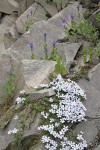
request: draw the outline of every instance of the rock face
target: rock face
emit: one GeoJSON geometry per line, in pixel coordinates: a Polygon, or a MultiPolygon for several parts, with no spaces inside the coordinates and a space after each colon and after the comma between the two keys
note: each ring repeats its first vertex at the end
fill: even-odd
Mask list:
{"type": "MultiPolygon", "coordinates": [[[[14,26],[6,32],[5,37],[5,45],[7,49],[10,45],[8,44],[7,46],[7,41],[9,42],[9,34],[11,34],[11,37],[12,41],[10,43],[16,42],[15,41],[15,39],[18,39],[18,33],[16,36],[16,31],[21,34],[23,34],[27,28],[27,25],[28,27],[30,23],[31,25],[33,21],[33,25],[35,22],[43,20],[47,20],[48,17],[46,16],[47,12],[46,9],[43,8],[43,6],[39,5],[43,2],[39,1],[39,4],[35,3],[22,15],[19,18],[16,22],[14,26]]],[[[62,29],[63,31],[63,26],[61,24],[61,19],[59,18],[67,18],[67,20],[70,13],[76,14],[75,15],[75,19],[78,19],[78,12],[77,7],[78,3],[74,3],[73,5],[69,5],[66,9],[62,11],[49,20],[48,21],[44,26],[47,26],[47,24],[52,23],[50,24],[52,25],[48,25],[48,27],[50,26],[50,30],[52,27],[54,23],[55,27],[56,28],[56,26],[62,29]]],[[[47,30],[46,28],[45,31],[44,30],[42,26],[44,25],[38,25],[42,27],[41,30],[41,35],[43,36],[44,32],[45,32],[49,32],[47,30]]],[[[83,18],[81,6],[80,9],[81,19],[83,18]]],[[[50,42],[51,43],[53,39],[56,40],[55,36],[54,38],[51,39],[50,42]]],[[[35,29],[34,24],[33,27],[35,31],[36,29],[37,31],[37,28],[35,29]]],[[[48,33],[48,37],[50,36],[49,33],[48,33]]],[[[41,42],[43,41],[43,37],[42,37],[42,41],[41,42]]],[[[37,24],[41,24],[43,23],[39,23],[37,24]]],[[[63,38],[61,37],[59,36],[59,38],[63,38]]],[[[58,11],[54,12],[57,13],[57,12],[58,11]]],[[[32,29],[31,32],[33,32],[32,29]]],[[[50,7],[52,6],[51,4],[50,7]]],[[[53,12],[52,10],[51,12],[53,12]]],[[[56,30],[58,29],[54,29],[56,30]]],[[[51,8],[50,9],[51,11],[51,8]]],[[[36,36],[36,33],[35,34],[36,36]]],[[[34,41],[34,38],[33,39],[34,41]]],[[[48,42],[49,44],[49,41],[48,42]]]]}
{"type": "Polygon", "coordinates": [[[39,143],[39,144],[34,147],[34,146],[29,149],[30,150],[35,150],[33,149],[38,150],[46,150],[46,149],[43,144],[39,143]]]}
{"type": "Polygon", "coordinates": [[[47,16],[48,15],[51,17],[58,13],[58,11],[56,7],[57,6],[52,5],[48,3],[44,0],[36,0],[36,2],[40,4],[45,10],[47,12],[47,16]]]}
{"type": "MultiPolygon", "coordinates": [[[[54,70],[55,64],[56,63],[52,61],[48,61],[28,60],[23,60],[22,63],[22,71],[20,68],[19,71],[16,73],[18,73],[17,84],[17,92],[23,89],[27,90],[32,91],[34,86],[40,85],[41,83],[48,82],[49,76],[54,70]],[[20,73],[22,78],[20,78],[19,72],[20,73]],[[41,73],[41,77],[40,75],[41,73]]],[[[14,119],[16,117],[14,116],[11,120],[10,124],[8,126],[5,131],[0,130],[0,150],[3,150],[8,147],[8,150],[10,145],[13,141],[13,137],[12,136],[10,137],[7,132],[11,129],[16,128],[17,128],[18,124],[18,121],[14,119]]],[[[32,113],[33,119],[35,119],[34,123],[32,124],[31,124],[30,128],[25,130],[24,133],[24,138],[30,137],[32,135],[33,137],[37,136],[38,132],[37,131],[37,127],[39,126],[40,120],[40,114],[37,114],[37,117],[33,115],[35,113],[32,113]]],[[[45,91],[47,90],[43,91],[43,90],[37,93],[36,92],[34,89],[35,92],[30,94],[30,96],[33,96],[32,100],[35,100],[46,96],[50,96],[54,94],[54,91],[50,89],[49,90],[45,91]]],[[[22,113],[26,114],[26,111],[30,110],[30,108],[24,109],[22,113]]],[[[1,127],[0,125],[0,129],[5,127],[5,125],[2,125],[1,127]]],[[[12,146],[9,148],[15,149],[12,144],[12,146]]],[[[4,120],[3,123],[6,124],[5,123],[7,124],[4,120]]],[[[13,107],[15,107],[14,105],[13,107]]],[[[20,150],[22,150],[21,148],[20,150]]],[[[17,93],[16,94],[17,96],[17,93]]],[[[7,120],[7,117],[6,118],[7,120]]]]}
{"type": "Polygon", "coordinates": [[[28,8],[29,7],[36,1],[34,0],[21,0],[23,1],[19,0],[18,0],[19,2],[19,7],[18,14],[19,16],[25,12],[28,8]]]}
{"type": "Polygon", "coordinates": [[[29,88],[37,86],[47,79],[48,78],[50,73],[54,72],[56,62],[50,61],[46,61],[42,60],[44,61],[40,60],[42,61],[36,60],[23,60],[22,63],[22,65],[24,69],[24,77],[26,85],[26,87],[30,87],[29,88]],[[40,75],[41,73],[41,77],[40,75]]]}
{"type": "Polygon", "coordinates": [[[13,13],[14,14],[4,16],[4,17],[5,18],[1,19],[0,30],[0,57],[1,59],[1,55],[5,50],[4,37],[4,35],[7,29],[13,25],[17,18],[17,15],[13,13]]]}
{"type": "Polygon", "coordinates": [[[0,11],[5,13],[10,14],[15,11],[18,11],[19,5],[17,1],[13,0],[0,0],[0,11]]]}
{"type": "MultiPolygon", "coordinates": [[[[0,132],[0,150],[7,150],[12,149],[19,150],[17,149],[22,150],[24,150],[25,147],[24,148],[20,147],[17,145],[16,146],[12,144],[11,146],[11,142],[14,142],[13,136],[7,134],[9,133],[7,133],[11,128],[11,130],[15,128],[16,126],[17,128],[18,122],[19,121],[14,119],[15,115],[11,120],[11,122],[8,127],[7,127],[5,131],[0,132]]],[[[31,134],[34,138],[32,139],[33,141],[33,143],[37,136],[37,128],[40,122],[40,117],[39,113],[34,121],[33,126],[32,124],[29,130],[28,128],[25,132],[24,130],[24,138],[26,138],[30,136],[31,138],[31,134]]],[[[26,139],[26,145],[24,146],[28,146],[27,145],[29,146],[26,139]]]]}
{"type": "MultiPolygon", "coordinates": [[[[55,94],[54,90],[50,88],[37,91],[36,88],[39,84],[44,83],[50,82],[49,75],[55,71],[55,67],[56,61],[51,61],[43,60],[41,59],[45,59],[45,55],[44,48],[45,39],[44,35],[46,34],[46,41],[48,53],[48,57],[51,54],[53,46],[52,42],[56,40],[56,45],[59,54],[67,69],[71,74],[70,67],[72,62],[77,61],[77,65],[74,69],[78,70],[79,66],[83,63],[83,54],[81,58],[79,56],[81,49],[93,47],[93,45],[90,42],[81,40],[81,42],[68,42],[66,35],[64,31],[64,26],[61,20],[65,19],[69,24],[69,28],[70,30],[71,21],[70,17],[74,14],[74,19],[78,22],[84,19],[83,14],[84,13],[81,4],[78,10],[79,3],[68,0],[18,0],[0,0],[0,16],[1,20],[0,29],[0,89],[0,103],[2,103],[2,86],[6,83],[7,79],[7,72],[14,66],[14,72],[16,76],[15,81],[15,92],[14,99],[18,98],[20,90],[25,90],[25,94],[29,95],[30,101],[33,103],[26,106],[17,106],[14,101],[10,108],[0,119],[0,150],[45,150],[44,145],[40,141],[40,137],[39,133],[37,129],[41,120],[41,116],[36,111],[32,109],[32,104],[37,101],[41,100],[43,98],[52,96],[55,94]],[[8,131],[16,127],[17,129],[18,121],[14,119],[17,113],[19,113],[23,116],[22,121],[25,121],[24,127],[23,138],[23,147],[18,147],[18,145],[13,145],[12,143],[14,139],[12,135],[8,135],[8,131]],[[33,52],[36,58],[32,61],[32,56],[33,52]],[[3,13],[8,14],[3,17],[3,13]],[[31,48],[30,43],[32,43],[32,47],[31,48]],[[21,16],[17,19],[18,15],[21,16]],[[19,12],[17,14],[13,12],[19,12]],[[80,19],[79,16],[79,11],[80,13],[80,19]]],[[[78,83],[86,92],[87,97],[87,101],[83,102],[87,109],[86,116],[87,121],[77,124],[73,129],[73,133],[79,133],[79,131],[84,131],[84,137],[89,145],[94,142],[100,130],[100,67],[99,58],[97,62],[94,60],[95,67],[92,68],[88,74],[89,81],[84,78],[80,79],[78,83]]],[[[100,13],[100,8],[94,13],[92,14],[90,18],[94,25],[100,30],[100,24],[97,18],[97,14],[100,13]]],[[[78,0],[87,7],[89,7],[92,1],[90,0],[78,0]]],[[[100,148],[99,146],[92,150],[99,150],[100,148]]]]}
{"type": "Polygon", "coordinates": [[[34,100],[38,100],[44,97],[49,97],[55,95],[55,93],[53,89],[52,88],[50,89],[46,89],[38,91],[34,91],[34,89],[30,88],[25,88],[25,93],[28,94],[29,94],[29,98],[33,101],[34,100]]]}
{"type": "MultiPolygon", "coordinates": [[[[65,37],[64,28],[61,22],[61,19],[59,18],[66,18],[67,20],[69,13],[70,15],[71,10],[73,10],[73,13],[76,14],[75,17],[75,19],[78,19],[78,16],[77,3],[73,3],[75,4],[70,5],[59,13],[47,21],[41,21],[33,24],[32,28],[27,32],[8,50],[6,51],[14,51],[18,53],[20,53],[20,58],[23,59],[30,59],[31,55],[31,50],[28,43],[31,42],[35,43],[34,44],[34,52],[35,58],[41,59],[39,58],[43,57],[44,59],[44,47],[43,49],[44,41],[44,33],[47,33],[47,42],[48,48],[49,50],[52,46],[52,42],[53,40],[57,40],[65,37]],[[24,49],[24,51],[21,50],[24,49]]],[[[83,18],[83,16],[80,17],[83,18]]],[[[50,54],[50,51],[49,52],[50,54]]]]}
{"type": "Polygon", "coordinates": [[[100,82],[98,77],[100,76],[100,63],[92,69],[89,73],[89,79],[90,79],[89,81],[85,80],[81,80],[79,81],[79,85],[86,91],[87,99],[85,102],[83,102],[87,109],[87,113],[86,114],[87,117],[87,121],[77,125],[75,131],[82,131],[84,132],[84,136],[88,144],[91,144],[95,139],[100,130],[100,100],[99,102],[100,94],[100,82]]]}
{"type": "Polygon", "coordinates": [[[100,144],[99,146],[94,150],[99,150],[100,148],[100,144]]]}
{"type": "Polygon", "coordinates": [[[70,1],[71,0],[53,0],[53,1],[56,5],[58,10],[61,11],[61,9],[66,8],[64,7],[68,7],[67,6],[70,1]]]}
{"type": "Polygon", "coordinates": [[[20,35],[21,34],[25,33],[32,25],[33,24],[36,22],[43,20],[47,20],[46,13],[44,9],[43,10],[42,6],[36,3],[35,3],[25,11],[16,21],[11,27],[7,29],[4,35],[4,39],[5,49],[7,49],[19,39],[20,35]]]}
{"type": "Polygon", "coordinates": [[[33,25],[34,23],[42,20],[47,20],[46,13],[46,12],[40,4],[36,3],[35,3],[27,9],[18,19],[16,22],[16,26],[17,30],[19,33],[23,33],[26,32],[27,30],[25,32],[25,27],[29,24],[28,23],[32,22],[33,25]]]}

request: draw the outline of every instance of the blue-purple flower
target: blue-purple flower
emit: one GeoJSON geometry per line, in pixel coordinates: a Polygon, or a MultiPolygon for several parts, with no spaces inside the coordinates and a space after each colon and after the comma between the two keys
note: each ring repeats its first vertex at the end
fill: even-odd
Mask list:
{"type": "Polygon", "coordinates": [[[33,48],[33,42],[32,41],[28,43],[31,48],[33,48]]]}
{"type": "Polygon", "coordinates": [[[44,35],[44,40],[46,45],[46,40],[47,34],[46,33],[42,34],[44,35]]]}
{"type": "Polygon", "coordinates": [[[70,13],[69,15],[69,19],[73,20],[75,16],[73,13],[70,13]]]}
{"type": "Polygon", "coordinates": [[[65,19],[62,19],[62,24],[64,25],[68,24],[67,23],[65,19]]]}
{"type": "Polygon", "coordinates": [[[48,52],[47,48],[46,50],[45,48],[44,53],[47,54],[48,52]]]}
{"type": "Polygon", "coordinates": [[[32,7],[30,7],[29,12],[29,13],[32,17],[32,10],[33,12],[32,7]]]}
{"type": "Polygon", "coordinates": [[[53,40],[52,43],[53,46],[55,46],[57,42],[58,41],[53,40]]]}
{"type": "Polygon", "coordinates": [[[77,8],[79,12],[80,5],[78,3],[77,8]]]}
{"type": "Polygon", "coordinates": [[[44,35],[45,38],[47,34],[46,33],[42,34],[44,35]]]}
{"type": "Polygon", "coordinates": [[[12,70],[11,68],[8,72],[9,75],[12,75],[12,70]]]}
{"type": "Polygon", "coordinates": [[[87,22],[88,25],[92,25],[92,22],[87,22]]]}

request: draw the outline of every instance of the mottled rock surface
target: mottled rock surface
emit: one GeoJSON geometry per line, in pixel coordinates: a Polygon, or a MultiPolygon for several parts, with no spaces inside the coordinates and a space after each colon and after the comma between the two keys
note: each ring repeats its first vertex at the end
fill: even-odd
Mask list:
{"type": "Polygon", "coordinates": [[[86,115],[87,121],[82,123],[79,123],[76,127],[75,131],[82,131],[84,132],[84,136],[88,144],[91,144],[95,139],[97,135],[100,130],[100,79],[99,81],[100,73],[100,63],[92,69],[89,73],[89,81],[88,81],[84,79],[83,79],[79,81],[79,85],[86,91],[87,99],[87,100],[83,102],[87,109],[86,115]]]}
{"type": "Polygon", "coordinates": [[[0,11],[5,13],[10,14],[15,11],[18,11],[19,5],[17,1],[13,0],[0,0],[0,11]]]}

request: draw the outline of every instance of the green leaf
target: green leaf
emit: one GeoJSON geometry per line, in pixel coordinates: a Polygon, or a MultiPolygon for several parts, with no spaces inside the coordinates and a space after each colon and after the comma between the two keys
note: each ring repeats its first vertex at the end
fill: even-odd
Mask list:
{"type": "Polygon", "coordinates": [[[57,63],[55,66],[55,71],[59,73],[60,73],[60,67],[57,63]]]}

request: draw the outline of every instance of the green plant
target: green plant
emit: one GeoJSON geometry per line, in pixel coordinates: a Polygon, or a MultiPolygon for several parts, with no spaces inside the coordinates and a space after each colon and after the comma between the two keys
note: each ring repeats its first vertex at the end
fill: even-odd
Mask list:
{"type": "Polygon", "coordinates": [[[95,49],[96,50],[96,54],[100,59],[100,48],[98,42],[95,49]]]}
{"type": "Polygon", "coordinates": [[[64,63],[65,62],[62,62],[59,56],[56,56],[56,60],[57,64],[55,66],[55,70],[56,72],[62,74],[60,75],[65,75],[66,71],[66,69],[64,63]]]}
{"type": "Polygon", "coordinates": [[[14,94],[15,85],[14,87],[15,74],[12,72],[14,72],[13,69],[10,69],[8,73],[7,74],[7,81],[5,85],[3,86],[4,94],[4,99],[6,99],[13,96],[14,94]]]}
{"type": "Polygon", "coordinates": [[[51,81],[55,78],[55,75],[52,73],[50,73],[49,78],[51,81]]]}
{"type": "Polygon", "coordinates": [[[50,60],[56,61],[56,57],[60,54],[58,54],[58,50],[56,46],[53,46],[52,51],[50,56],[50,60]]]}
{"type": "MultiPolygon", "coordinates": [[[[58,53],[58,48],[56,46],[57,41],[53,40],[52,43],[52,49],[49,59],[48,57],[48,53],[46,39],[47,35],[48,34],[44,33],[44,45],[45,59],[48,60],[52,60],[57,62],[57,64],[55,66],[55,70],[56,72],[62,74],[60,75],[64,75],[66,73],[66,69],[64,63],[65,62],[62,62],[58,53]]],[[[50,77],[53,78],[53,76],[50,77]]]]}
{"type": "Polygon", "coordinates": [[[46,98],[43,98],[37,102],[33,104],[32,108],[38,112],[44,111],[45,110],[49,110],[47,109],[51,106],[49,106],[50,102],[49,102],[48,98],[44,97],[46,98]]]}
{"type": "Polygon", "coordinates": [[[73,20],[71,24],[71,29],[69,31],[69,35],[71,35],[76,36],[78,32],[78,23],[77,22],[73,20]]]}
{"type": "Polygon", "coordinates": [[[27,32],[32,26],[34,22],[32,21],[34,20],[29,20],[25,23],[24,27],[24,31],[27,32]]]}
{"type": "Polygon", "coordinates": [[[89,57],[90,62],[92,62],[93,50],[93,48],[89,47],[91,48],[85,48],[83,52],[83,61],[85,65],[87,61],[87,57],[89,57]]]}
{"type": "Polygon", "coordinates": [[[87,58],[87,53],[86,49],[84,49],[83,54],[83,60],[84,64],[86,64],[87,58]]]}
{"type": "Polygon", "coordinates": [[[25,94],[21,95],[21,96],[16,98],[16,100],[15,100],[17,104],[22,104],[26,105],[30,103],[30,99],[28,95],[29,94],[25,94]]]}
{"type": "Polygon", "coordinates": [[[19,132],[13,134],[14,140],[14,144],[20,146],[22,146],[23,135],[23,131],[21,130],[17,131],[19,132]]]}
{"type": "Polygon", "coordinates": [[[31,49],[31,59],[35,59],[34,50],[33,52],[34,48],[34,45],[32,41],[28,43],[28,44],[31,49]]]}
{"type": "Polygon", "coordinates": [[[96,18],[99,22],[100,21],[100,12],[96,14],[96,18]]]}
{"type": "Polygon", "coordinates": [[[87,20],[85,20],[78,22],[74,20],[72,20],[71,23],[71,28],[69,29],[68,30],[67,25],[64,25],[64,30],[68,37],[70,37],[72,35],[76,36],[77,35],[83,35],[81,36],[87,40],[91,41],[96,42],[98,38],[98,34],[97,30],[92,24],[92,23],[87,20]]]}
{"type": "Polygon", "coordinates": [[[85,21],[81,21],[78,27],[78,30],[81,35],[86,39],[90,41],[96,42],[98,38],[98,34],[97,30],[92,24],[92,23],[87,20],[83,20],[85,21]]]}
{"type": "Polygon", "coordinates": [[[47,35],[48,34],[44,33],[44,45],[43,46],[45,55],[45,59],[48,60],[49,58],[48,57],[48,53],[47,40],[47,35]]]}
{"type": "Polygon", "coordinates": [[[89,55],[90,63],[92,63],[93,50],[93,48],[89,48],[89,55]]]}
{"type": "Polygon", "coordinates": [[[32,52],[31,59],[35,59],[35,57],[33,53],[32,52]]]}

